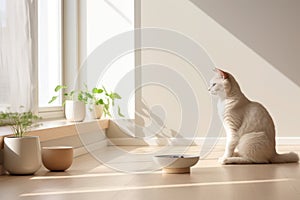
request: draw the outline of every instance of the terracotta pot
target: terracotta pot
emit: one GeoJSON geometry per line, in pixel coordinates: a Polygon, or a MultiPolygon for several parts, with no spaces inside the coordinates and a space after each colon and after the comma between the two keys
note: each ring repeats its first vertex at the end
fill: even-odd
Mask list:
{"type": "Polygon", "coordinates": [[[48,170],[53,171],[64,171],[68,169],[72,164],[73,160],[73,148],[68,146],[56,146],[54,147],[43,147],[42,150],[42,161],[44,165],[48,170]]]}
{"type": "Polygon", "coordinates": [[[77,122],[83,121],[85,118],[86,111],[86,107],[84,103],[80,101],[66,100],[65,107],[65,115],[67,120],[77,122]]]}
{"type": "Polygon", "coordinates": [[[92,108],[91,112],[89,109],[90,116],[94,119],[100,119],[103,113],[103,106],[101,105],[94,105],[90,108],[92,108]]]}
{"type": "Polygon", "coordinates": [[[26,136],[22,137],[4,137],[4,166],[7,171],[11,174],[34,174],[41,166],[41,150],[39,138],[38,136],[26,136]]]}

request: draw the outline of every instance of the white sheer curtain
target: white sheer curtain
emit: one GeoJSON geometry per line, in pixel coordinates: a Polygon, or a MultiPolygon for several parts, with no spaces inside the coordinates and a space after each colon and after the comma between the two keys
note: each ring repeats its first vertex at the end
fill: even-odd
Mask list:
{"type": "Polygon", "coordinates": [[[37,0],[0,0],[0,78],[0,110],[6,109],[6,107],[11,107],[12,110],[16,110],[23,105],[25,110],[29,110],[36,112],[38,107],[37,102],[37,0]]]}

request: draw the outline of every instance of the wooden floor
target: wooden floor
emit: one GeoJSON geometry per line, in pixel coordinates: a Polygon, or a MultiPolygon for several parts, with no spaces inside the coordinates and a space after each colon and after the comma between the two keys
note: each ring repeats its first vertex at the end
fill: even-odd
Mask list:
{"type": "MultiPolygon", "coordinates": [[[[206,157],[200,160],[196,166],[192,168],[191,174],[162,174],[160,170],[151,172],[135,174],[118,172],[108,167],[101,164],[92,156],[88,154],[75,159],[71,168],[65,172],[49,172],[43,168],[33,176],[0,176],[0,199],[6,200],[21,199],[73,199],[81,199],[140,200],[164,200],[168,199],[177,200],[196,199],[203,200],[208,199],[213,200],[218,199],[227,200],[241,199],[284,200],[300,200],[300,169],[299,164],[286,164],[234,165],[222,166],[217,163],[218,157],[222,155],[223,147],[215,147],[213,151],[206,157]]],[[[128,159],[121,158],[115,162],[110,160],[111,166],[118,166],[123,169],[132,169],[136,165],[145,166],[147,161],[140,160],[139,162],[128,159]]],[[[127,152],[142,153],[154,151],[157,147],[119,147],[127,152]]],[[[300,154],[300,145],[298,146],[278,146],[279,152],[284,152],[295,151],[300,154]]],[[[200,149],[195,146],[188,149],[188,154],[197,154],[200,149]]],[[[103,152],[108,155],[114,152],[114,149],[108,148],[103,152]]]]}

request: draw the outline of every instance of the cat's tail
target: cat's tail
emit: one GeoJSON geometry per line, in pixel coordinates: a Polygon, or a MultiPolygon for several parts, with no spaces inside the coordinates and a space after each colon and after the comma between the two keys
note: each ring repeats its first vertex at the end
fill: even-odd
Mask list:
{"type": "Polygon", "coordinates": [[[299,161],[299,157],[298,154],[294,153],[295,152],[291,152],[289,153],[281,154],[277,154],[271,159],[271,163],[292,163],[297,162],[299,161]]]}

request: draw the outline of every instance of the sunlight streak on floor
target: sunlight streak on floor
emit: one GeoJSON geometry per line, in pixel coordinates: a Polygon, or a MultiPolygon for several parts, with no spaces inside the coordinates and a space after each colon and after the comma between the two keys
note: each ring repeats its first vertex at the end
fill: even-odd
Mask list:
{"type": "MultiPolygon", "coordinates": [[[[89,174],[75,175],[71,175],[55,176],[51,175],[47,176],[35,176],[29,179],[33,180],[42,180],[59,179],[67,179],[82,178],[86,178],[101,177],[118,176],[128,176],[128,174],[126,173],[100,173],[98,174],[89,174]]],[[[161,172],[162,171],[159,171],[155,172],[151,172],[151,174],[160,174],[161,172]]],[[[140,173],[134,173],[137,174],[148,174],[150,173],[142,172],[140,173]]]]}
{"type": "Polygon", "coordinates": [[[175,188],[190,187],[209,186],[226,185],[247,184],[263,183],[282,182],[290,181],[293,179],[284,178],[282,179],[272,179],[258,180],[236,181],[213,182],[196,183],[180,184],[159,185],[141,186],[128,186],[112,188],[98,189],[75,190],[69,191],[59,191],[45,192],[25,193],[20,195],[20,197],[41,196],[53,195],[70,194],[90,193],[109,192],[127,191],[134,190],[139,190],[160,189],[175,188]]]}

